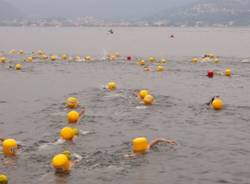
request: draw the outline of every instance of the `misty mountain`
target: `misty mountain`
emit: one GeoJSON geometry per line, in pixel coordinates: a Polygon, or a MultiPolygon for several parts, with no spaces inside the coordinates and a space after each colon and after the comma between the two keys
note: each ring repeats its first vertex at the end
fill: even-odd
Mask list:
{"type": "Polygon", "coordinates": [[[216,25],[239,26],[246,26],[250,25],[250,0],[201,0],[194,3],[188,5],[165,11],[162,14],[152,17],[151,21],[164,21],[167,25],[178,26],[182,25],[191,26],[211,26],[216,25]]]}
{"type": "Polygon", "coordinates": [[[37,18],[61,18],[73,18],[85,16],[92,16],[98,18],[111,19],[138,19],[146,16],[150,16],[171,8],[190,3],[196,0],[6,0],[14,5],[24,12],[30,17],[37,18]]]}
{"type": "Polygon", "coordinates": [[[0,0],[0,19],[3,20],[13,19],[20,18],[24,17],[24,14],[18,9],[14,6],[7,2],[3,0],[0,0]]]}

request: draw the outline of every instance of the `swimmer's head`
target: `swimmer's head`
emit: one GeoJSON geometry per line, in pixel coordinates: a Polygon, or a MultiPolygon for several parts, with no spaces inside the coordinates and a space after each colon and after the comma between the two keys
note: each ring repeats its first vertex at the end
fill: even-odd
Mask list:
{"type": "Polygon", "coordinates": [[[71,123],[77,123],[78,119],[79,121],[80,116],[78,112],[76,111],[70,111],[67,116],[68,122],[71,123]]]}
{"type": "Polygon", "coordinates": [[[50,61],[56,61],[57,60],[57,56],[55,55],[51,55],[50,59],[52,60],[50,61]]]}
{"type": "Polygon", "coordinates": [[[60,173],[69,172],[70,168],[70,161],[66,155],[64,154],[58,154],[54,156],[52,160],[52,166],[54,167],[55,171],[60,173]]]}
{"type": "Polygon", "coordinates": [[[78,136],[79,134],[79,130],[76,128],[72,128],[73,131],[75,136],[78,136]]]}
{"type": "Polygon", "coordinates": [[[61,153],[64,154],[70,161],[71,159],[72,153],[70,151],[66,150],[63,152],[61,153]]]}
{"type": "Polygon", "coordinates": [[[156,68],[157,73],[158,72],[161,72],[165,70],[164,66],[160,65],[159,64],[156,68]]]}
{"type": "Polygon", "coordinates": [[[0,184],[8,184],[8,177],[6,175],[0,174],[0,184]]]}
{"type": "Polygon", "coordinates": [[[139,137],[132,140],[132,149],[134,153],[145,153],[149,148],[149,143],[147,138],[145,137],[139,137]]]}
{"type": "Polygon", "coordinates": [[[2,144],[3,150],[4,155],[7,156],[15,156],[17,151],[17,147],[18,148],[16,140],[12,139],[5,139],[2,144]]]}

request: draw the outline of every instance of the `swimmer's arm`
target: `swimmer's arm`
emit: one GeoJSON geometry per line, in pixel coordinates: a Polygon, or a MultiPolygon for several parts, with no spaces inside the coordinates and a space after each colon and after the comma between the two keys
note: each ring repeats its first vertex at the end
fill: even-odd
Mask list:
{"type": "Polygon", "coordinates": [[[151,148],[156,145],[160,143],[165,143],[173,145],[176,145],[176,141],[174,140],[169,139],[159,138],[160,139],[156,139],[151,142],[149,146],[149,148],[151,148]]]}
{"type": "Polygon", "coordinates": [[[83,107],[79,113],[80,117],[83,116],[84,116],[85,112],[85,108],[83,107]]]}

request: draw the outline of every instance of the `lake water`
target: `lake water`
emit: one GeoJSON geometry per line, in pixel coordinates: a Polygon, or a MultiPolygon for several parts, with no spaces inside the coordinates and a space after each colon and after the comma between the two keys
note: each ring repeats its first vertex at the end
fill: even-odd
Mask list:
{"type": "Polygon", "coordinates": [[[219,183],[245,184],[250,183],[250,148],[249,144],[250,140],[250,63],[241,61],[250,56],[250,29],[237,28],[233,29],[226,29],[156,28],[114,28],[115,35],[107,34],[107,28],[0,28],[0,50],[11,62],[0,65],[0,137],[10,137],[21,141],[24,145],[17,158],[6,158],[0,154],[0,172],[9,175],[10,183],[35,184],[80,184],[84,183],[95,184],[150,184],[154,183],[161,184],[189,184],[200,183],[204,184],[219,183]],[[151,72],[145,72],[142,67],[136,64],[136,60],[128,61],[121,59],[112,62],[96,60],[91,62],[43,61],[37,59],[30,63],[23,62],[23,58],[40,49],[58,55],[64,53],[83,56],[89,54],[96,58],[102,57],[105,53],[118,51],[124,56],[131,55],[135,57],[147,57],[152,55],[158,58],[164,57],[168,59],[168,63],[164,65],[167,71],[161,72],[155,72],[156,63],[150,64],[151,72]],[[82,106],[87,107],[86,116],[76,125],[80,130],[92,133],[79,136],[74,143],[67,143],[55,145],[49,145],[59,138],[59,132],[62,127],[67,126],[66,115],[68,111],[64,105],[64,101],[70,96],[77,96],[82,106]],[[135,158],[125,158],[124,155],[131,152],[130,140],[139,136],[146,136],[150,140],[161,137],[176,139],[177,146],[161,145],[142,156],[135,158]],[[83,156],[82,160],[74,166],[69,176],[59,177],[54,175],[50,162],[53,155],[61,152],[66,149],[83,156]],[[135,91],[147,88],[156,97],[156,103],[146,108],[142,107],[134,95],[135,91]],[[216,64],[210,62],[194,64],[190,63],[193,56],[199,56],[210,52],[220,56],[220,63],[216,64]],[[222,111],[214,111],[205,105],[214,95],[220,95],[226,105],[222,111]],[[227,68],[232,68],[233,77],[216,76],[212,79],[206,78],[207,70],[223,71],[227,68]],[[118,90],[111,93],[103,90],[102,86],[113,79],[118,85],[118,90]],[[22,49],[26,51],[26,55],[10,55],[5,52],[11,49],[22,49]],[[21,62],[24,68],[20,71],[16,71],[8,67],[21,62]],[[168,38],[172,34],[176,35],[174,39],[168,38]]]}

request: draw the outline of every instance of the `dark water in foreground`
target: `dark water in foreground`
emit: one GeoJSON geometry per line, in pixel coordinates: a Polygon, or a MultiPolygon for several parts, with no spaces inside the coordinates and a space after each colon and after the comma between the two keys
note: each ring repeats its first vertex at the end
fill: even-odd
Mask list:
{"type": "MultiPolygon", "coordinates": [[[[31,184],[36,183],[61,184],[80,184],[84,183],[95,184],[105,183],[120,184],[132,183],[136,184],[169,183],[178,184],[182,183],[189,184],[200,183],[204,184],[217,183],[230,183],[245,184],[250,183],[250,163],[249,159],[250,151],[249,143],[250,139],[250,89],[249,85],[250,73],[250,63],[241,63],[239,58],[228,57],[222,58],[220,64],[205,63],[191,64],[190,57],[177,56],[179,57],[169,57],[169,62],[165,65],[166,71],[161,73],[155,72],[145,72],[134,61],[130,62],[119,61],[117,62],[97,61],[91,63],[77,62],[46,62],[37,60],[32,63],[23,63],[23,71],[15,71],[7,68],[11,63],[0,64],[0,136],[5,137],[13,137],[25,144],[24,148],[16,160],[7,159],[0,155],[0,171],[8,175],[11,183],[31,184]],[[65,116],[67,111],[64,107],[63,103],[68,96],[76,96],[87,110],[86,115],[77,126],[80,130],[93,132],[87,135],[82,135],[73,143],[67,143],[44,147],[40,146],[58,139],[60,129],[67,125],[65,116]],[[130,152],[130,140],[138,136],[146,136],[151,140],[157,137],[170,137],[177,141],[178,146],[169,146],[163,145],[143,156],[133,159],[124,158],[123,155],[130,152]],[[53,155],[66,149],[68,149],[82,156],[83,160],[75,166],[68,177],[55,177],[50,162],[53,155]],[[147,108],[138,108],[140,105],[133,95],[134,91],[147,87],[156,98],[156,104],[147,108]],[[225,109],[217,113],[203,105],[214,95],[220,95],[225,103],[225,109]],[[231,78],[220,76],[210,79],[205,76],[208,69],[213,69],[223,72],[225,68],[231,68],[234,74],[231,78]],[[104,92],[100,87],[113,79],[119,86],[118,92],[112,93],[104,92]]],[[[13,63],[20,62],[20,57],[16,57],[13,63]]]]}

